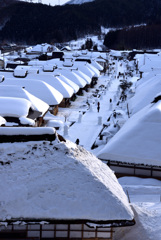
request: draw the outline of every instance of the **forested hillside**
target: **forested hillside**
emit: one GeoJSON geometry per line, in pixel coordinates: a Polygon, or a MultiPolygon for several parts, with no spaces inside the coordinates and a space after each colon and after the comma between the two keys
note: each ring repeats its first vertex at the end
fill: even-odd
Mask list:
{"type": "Polygon", "coordinates": [[[161,48],[161,24],[152,24],[150,25],[137,27],[127,28],[121,30],[113,31],[109,32],[105,37],[104,44],[106,47],[118,50],[122,50],[129,49],[129,50],[136,49],[148,49],[161,48]]]}
{"type": "Polygon", "coordinates": [[[100,29],[100,26],[109,27],[122,27],[134,24],[160,22],[161,20],[161,1],[157,0],[131,0],[133,1],[125,0],[97,0],[80,5],[68,5],[52,7],[46,5],[21,2],[15,3],[14,5],[5,7],[0,9],[0,22],[7,22],[0,32],[0,41],[4,41],[33,44],[39,42],[61,42],[73,39],[92,33],[99,33],[100,29]]]}

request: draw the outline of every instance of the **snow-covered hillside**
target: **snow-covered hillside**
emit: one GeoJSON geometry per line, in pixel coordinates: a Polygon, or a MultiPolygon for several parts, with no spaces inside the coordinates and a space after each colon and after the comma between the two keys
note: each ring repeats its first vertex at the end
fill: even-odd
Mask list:
{"type": "Polygon", "coordinates": [[[69,0],[71,1],[67,2],[67,4],[81,4],[89,2],[93,2],[95,0],[69,0]]]}

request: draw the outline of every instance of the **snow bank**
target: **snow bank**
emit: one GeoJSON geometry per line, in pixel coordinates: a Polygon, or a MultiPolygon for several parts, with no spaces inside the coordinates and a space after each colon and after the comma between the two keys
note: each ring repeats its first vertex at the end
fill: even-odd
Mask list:
{"type": "Polygon", "coordinates": [[[120,229],[116,229],[114,237],[114,240],[120,239],[123,240],[145,240],[143,239],[152,240],[160,240],[161,238],[161,224],[160,226],[161,218],[161,204],[159,203],[155,205],[154,205],[152,209],[148,209],[144,207],[135,205],[133,203],[132,207],[135,215],[136,225],[133,227],[132,228],[124,227],[120,229]]]}

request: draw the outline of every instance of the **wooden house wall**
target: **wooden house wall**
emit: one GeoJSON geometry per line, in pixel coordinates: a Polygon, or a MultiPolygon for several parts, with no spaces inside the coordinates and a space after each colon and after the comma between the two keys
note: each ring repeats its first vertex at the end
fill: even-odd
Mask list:
{"type": "Polygon", "coordinates": [[[12,237],[13,235],[15,239],[25,240],[24,239],[36,240],[37,239],[42,240],[49,239],[55,240],[59,239],[64,240],[70,239],[75,240],[112,240],[113,232],[112,228],[91,228],[84,224],[48,224],[44,225],[38,224],[28,224],[26,225],[11,225],[6,228],[7,227],[0,227],[0,239],[9,239],[11,235],[12,237]]]}
{"type": "Polygon", "coordinates": [[[107,161],[107,165],[114,171],[116,176],[118,177],[127,176],[146,177],[152,178],[151,177],[161,180],[161,167],[154,166],[150,166],[138,164],[132,164],[117,162],[111,161],[107,161]]]}

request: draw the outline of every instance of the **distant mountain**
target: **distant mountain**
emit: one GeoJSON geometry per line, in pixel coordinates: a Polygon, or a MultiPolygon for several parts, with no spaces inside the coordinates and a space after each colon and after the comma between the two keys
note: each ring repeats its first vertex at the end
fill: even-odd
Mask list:
{"type": "Polygon", "coordinates": [[[96,1],[94,0],[69,0],[71,1],[67,2],[67,4],[78,4],[79,5],[84,3],[91,2],[96,1]]]}
{"type": "MultiPolygon", "coordinates": [[[[39,4],[10,0],[4,0],[3,3],[7,1],[15,3],[11,5],[9,4],[2,8],[0,6],[0,42],[10,42],[30,44],[45,42],[51,43],[64,42],[91,34],[100,34],[101,26],[108,28],[113,27],[117,27],[117,28],[144,23],[149,24],[153,23],[156,24],[161,23],[161,0],[131,0],[133,1],[125,0],[97,0],[90,2],[84,2],[84,4],[68,4],[61,6],[52,7],[44,4],[39,4]]],[[[77,0],[70,0],[76,2],[77,0]]],[[[82,2],[83,0],[78,0],[82,2]]]]}
{"type": "Polygon", "coordinates": [[[158,24],[152,24],[144,26],[135,27],[120,29],[122,30],[113,31],[109,32],[105,37],[104,41],[104,45],[108,48],[118,50],[125,50],[130,49],[128,50],[137,49],[160,49],[161,47],[161,23],[156,23],[158,24]]]}

